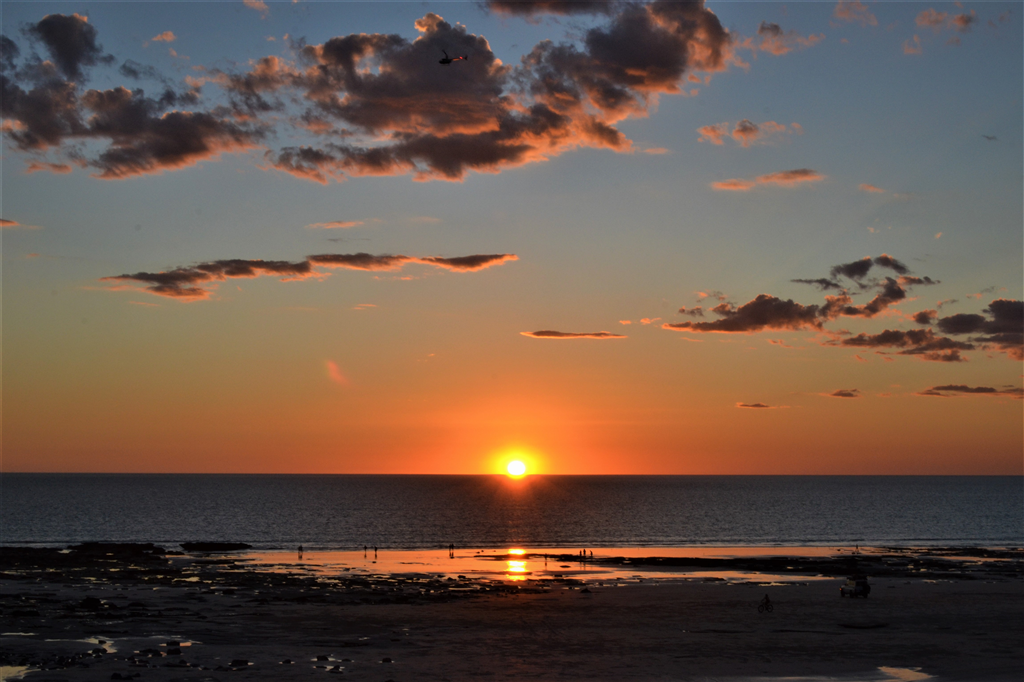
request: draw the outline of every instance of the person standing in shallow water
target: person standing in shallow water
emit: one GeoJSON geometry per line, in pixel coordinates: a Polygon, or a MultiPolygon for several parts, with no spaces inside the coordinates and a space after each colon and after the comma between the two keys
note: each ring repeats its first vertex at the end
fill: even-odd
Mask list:
{"type": "Polygon", "coordinates": [[[300,543],[297,550],[298,556],[298,560],[302,561],[303,557],[303,547],[300,543]]]}

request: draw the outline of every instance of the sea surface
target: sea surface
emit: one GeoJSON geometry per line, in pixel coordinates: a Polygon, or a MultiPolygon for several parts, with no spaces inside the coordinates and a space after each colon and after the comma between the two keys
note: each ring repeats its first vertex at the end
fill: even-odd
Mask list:
{"type": "Polygon", "coordinates": [[[501,476],[395,475],[256,475],[20,474],[0,473],[0,544],[58,546],[87,541],[151,542],[170,548],[187,541],[239,541],[261,550],[292,549],[301,542],[310,550],[359,550],[365,545],[396,549],[532,547],[841,546],[957,546],[1018,547],[1024,545],[1024,477],[694,476],[530,476],[517,480],[501,476]]]}

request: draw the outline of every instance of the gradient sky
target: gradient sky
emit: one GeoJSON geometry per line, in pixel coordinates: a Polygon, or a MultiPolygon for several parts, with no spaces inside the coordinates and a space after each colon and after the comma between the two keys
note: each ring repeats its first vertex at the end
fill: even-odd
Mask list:
{"type": "Polygon", "coordinates": [[[495,473],[515,454],[537,472],[573,474],[1024,474],[1022,361],[1024,250],[1024,54],[1020,3],[741,3],[467,2],[3,3],[3,471],[132,472],[495,473]],[[442,52],[468,58],[441,66],[442,52]]]}

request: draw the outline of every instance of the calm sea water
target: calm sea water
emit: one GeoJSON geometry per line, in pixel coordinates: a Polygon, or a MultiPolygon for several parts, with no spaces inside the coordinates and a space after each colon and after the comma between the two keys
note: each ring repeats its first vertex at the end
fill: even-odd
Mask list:
{"type": "Polygon", "coordinates": [[[1020,477],[881,477],[535,476],[516,481],[497,476],[197,475],[1,474],[0,479],[0,542],[6,544],[62,545],[84,541],[152,542],[169,547],[185,541],[243,541],[262,549],[291,548],[300,543],[311,549],[356,549],[368,544],[387,548],[424,549],[455,544],[460,547],[574,547],[728,545],[1024,546],[1024,480],[1020,477]]]}

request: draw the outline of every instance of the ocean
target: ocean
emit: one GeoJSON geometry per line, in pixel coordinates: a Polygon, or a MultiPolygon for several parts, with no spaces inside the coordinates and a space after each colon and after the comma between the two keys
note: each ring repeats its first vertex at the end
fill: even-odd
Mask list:
{"type": "Polygon", "coordinates": [[[843,546],[954,546],[1019,547],[1024,545],[1024,477],[722,476],[530,476],[516,481],[503,476],[379,475],[5,474],[0,475],[0,544],[9,545],[60,546],[87,541],[152,542],[170,549],[189,541],[245,541],[260,550],[290,549],[301,543],[311,550],[356,550],[366,545],[395,549],[532,547],[843,546]]]}

